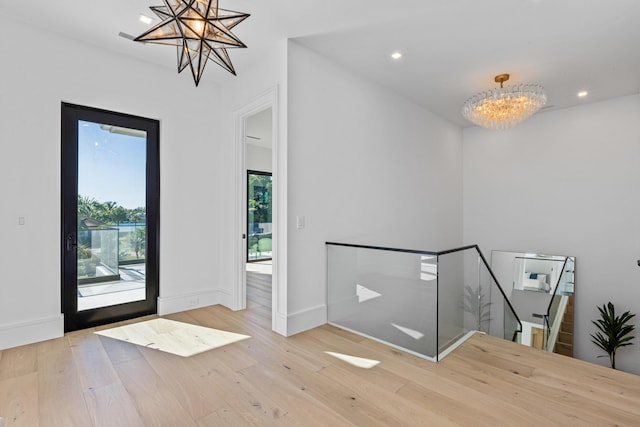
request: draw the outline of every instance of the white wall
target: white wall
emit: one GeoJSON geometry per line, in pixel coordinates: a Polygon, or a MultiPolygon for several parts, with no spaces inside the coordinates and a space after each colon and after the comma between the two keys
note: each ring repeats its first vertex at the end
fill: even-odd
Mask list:
{"type": "MultiPolygon", "coordinates": [[[[221,169],[236,164],[236,175],[231,179],[213,182],[218,205],[223,208],[222,221],[224,228],[216,240],[218,252],[223,258],[218,268],[218,284],[231,294],[242,269],[240,256],[234,259],[243,243],[240,236],[246,226],[241,220],[241,212],[239,206],[244,206],[240,191],[242,184],[239,180],[246,172],[240,168],[238,161],[238,130],[235,126],[242,111],[270,93],[276,93],[276,107],[273,111],[277,141],[273,141],[272,153],[273,175],[274,261],[273,286],[285,291],[276,293],[277,300],[272,308],[275,321],[275,330],[283,335],[287,335],[287,303],[286,299],[287,277],[286,273],[287,249],[287,172],[286,168],[287,160],[287,43],[284,39],[272,48],[270,52],[265,52],[265,58],[262,62],[240,72],[238,76],[223,87],[220,99],[225,108],[219,113],[220,123],[220,140],[225,141],[216,160],[221,169]]],[[[226,304],[232,308],[234,304],[226,304]]]]}
{"type": "MultiPolygon", "coordinates": [[[[233,94],[207,82],[207,73],[225,72],[212,64],[196,89],[188,70],[179,76],[173,68],[164,68],[106,51],[97,51],[93,47],[2,19],[0,23],[0,56],[11,59],[4,68],[0,88],[0,116],[2,120],[0,147],[0,263],[0,349],[62,334],[60,291],[60,104],[64,101],[159,119],[161,123],[160,142],[161,175],[160,288],[159,311],[165,313],[186,309],[195,297],[197,306],[228,302],[230,291],[230,258],[232,206],[229,202],[235,173],[233,159],[234,139],[232,114],[225,103],[233,94]],[[18,226],[18,216],[26,217],[26,225],[18,226]],[[38,46],[36,54],[23,46],[38,46]],[[21,43],[15,44],[15,34],[21,34],[21,43]],[[211,102],[221,97],[221,103],[211,102]],[[185,104],[193,108],[181,109],[185,104]]],[[[261,66],[262,76],[239,76],[246,89],[240,100],[247,99],[278,81],[267,66],[261,66]]],[[[167,47],[167,55],[173,58],[176,53],[167,47]]]]}
{"type": "Polygon", "coordinates": [[[288,61],[288,173],[289,251],[288,266],[288,303],[291,331],[301,330],[326,321],[326,253],[325,242],[338,240],[356,243],[434,250],[451,248],[461,243],[462,206],[461,129],[408,101],[343,69],[294,42],[289,42],[288,61]],[[305,229],[296,229],[296,216],[305,216],[305,229]]]}
{"type": "Polygon", "coordinates": [[[248,170],[266,172],[272,172],[272,150],[268,148],[257,147],[252,145],[247,145],[247,166],[248,170]]]}
{"type": "MultiPolygon", "coordinates": [[[[640,254],[640,94],[577,107],[539,114],[508,131],[496,132],[473,127],[464,130],[464,239],[466,243],[478,243],[487,256],[493,250],[504,250],[569,255],[576,256],[575,357],[602,364],[608,364],[608,358],[595,358],[601,352],[589,339],[595,328],[590,322],[599,316],[597,307],[611,300],[619,311],[630,310],[640,315],[640,269],[636,263],[640,254]]],[[[619,368],[640,374],[640,341],[636,337],[636,345],[622,349],[616,358],[619,368]]]]}
{"type": "MultiPolygon", "coordinates": [[[[198,282],[186,287],[180,280],[170,280],[178,287],[170,290],[175,296],[176,303],[167,304],[167,313],[191,308],[186,303],[195,296],[208,294],[207,281],[215,285],[217,300],[205,297],[199,300],[198,306],[220,303],[229,307],[233,306],[232,297],[234,285],[239,273],[234,261],[234,254],[242,238],[235,226],[238,217],[235,204],[239,186],[238,180],[244,171],[237,171],[236,111],[252,102],[256,97],[277,86],[281,87],[286,80],[286,44],[283,40],[269,52],[265,52],[263,60],[247,69],[237,70],[238,76],[226,80],[218,89],[216,103],[212,102],[211,93],[203,91],[202,84],[208,73],[225,72],[214,64],[208,67],[199,88],[192,87],[196,92],[202,90],[202,96],[209,97],[207,109],[202,109],[202,116],[198,118],[206,129],[201,131],[202,145],[209,151],[195,152],[183,152],[186,157],[203,163],[202,170],[203,176],[195,178],[181,189],[183,196],[192,199],[204,198],[206,204],[198,207],[188,219],[197,218],[203,225],[191,233],[182,233],[183,246],[175,249],[182,251],[197,241],[202,243],[198,245],[202,260],[195,264],[188,260],[202,275],[198,282]]],[[[160,264],[176,270],[181,275],[185,265],[178,258],[162,259],[160,264]]],[[[174,206],[175,212],[184,213],[184,207],[189,205],[189,201],[184,201],[182,207],[174,206]]],[[[177,168],[190,169],[190,164],[178,164],[177,168]]],[[[286,103],[280,101],[281,109],[286,110],[286,103]]],[[[281,138],[286,144],[286,132],[281,138]]],[[[161,241],[163,251],[166,243],[161,241]]],[[[283,88],[281,96],[287,93],[283,88]]],[[[161,228],[167,228],[163,221],[161,228]]]]}

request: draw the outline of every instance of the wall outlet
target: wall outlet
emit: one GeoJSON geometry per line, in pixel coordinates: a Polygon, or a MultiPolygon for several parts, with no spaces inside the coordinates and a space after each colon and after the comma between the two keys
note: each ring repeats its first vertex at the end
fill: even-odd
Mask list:
{"type": "Polygon", "coordinates": [[[195,297],[188,300],[188,306],[193,307],[198,305],[199,303],[199,298],[197,297],[195,297]]]}

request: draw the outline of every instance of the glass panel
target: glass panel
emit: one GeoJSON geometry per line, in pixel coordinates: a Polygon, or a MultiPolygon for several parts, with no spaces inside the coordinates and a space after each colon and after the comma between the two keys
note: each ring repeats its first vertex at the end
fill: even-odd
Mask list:
{"type": "Polygon", "coordinates": [[[498,337],[507,340],[517,342],[519,338],[522,327],[521,323],[513,308],[506,297],[502,284],[497,282],[495,276],[483,259],[480,256],[480,277],[483,297],[481,302],[483,315],[480,330],[490,335],[498,337]]]}
{"type": "Polygon", "coordinates": [[[567,257],[560,275],[554,295],[549,304],[545,319],[544,331],[545,345],[545,350],[560,352],[564,354],[573,353],[573,312],[572,297],[574,293],[574,287],[575,261],[573,257],[567,257]],[[557,351],[557,345],[563,347],[561,351],[557,351]]]}
{"type": "Polygon", "coordinates": [[[502,338],[508,340],[516,342],[521,332],[522,328],[521,324],[512,308],[506,303],[507,299],[501,299],[501,303],[504,309],[504,322],[502,338]]]}
{"type": "Polygon", "coordinates": [[[438,257],[439,278],[438,283],[438,338],[439,352],[443,352],[451,345],[455,343],[466,334],[472,331],[480,331],[507,340],[514,340],[516,331],[521,328],[517,317],[504,296],[486,264],[476,248],[472,247],[467,249],[448,253],[438,257]]]}
{"type": "Polygon", "coordinates": [[[477,272],[477,259],[475,264],[465,256],[465,252],[453,252],[438,257],[438,348],[440,353],[453,344],[467,332],[466,324],[477,324],[475,317],[478,287],[477,272]]]}
{"type": "Polygon", "coordinates": [[[249,172],[248,175],[248,213],[247,211],[248,225],[247,260],[252,261],[272,259],[272,175],[267,173],[249,172]]]}
{"type": "Polygon", "coordinates": [[[436,253],[412,251],[399,249],[346,246],[328,242],[328,318],[330,323],[435,361],[439,360],[472,332],[479,331],[513,342],[522,329],[522,325],[480,251],[474,246],[436,253]]]}
{"type": "Polygon", "coordinates": [[[330,323],[424,357],[435,359],[437,355],[437,288],[438,266],[436,257],[412,253],[328,245],[328,318],[330,323]]]}
{"type": "Polygon", "coordinates": [[[118,229],[105,226],[101,228],[88,228],[83,221],[79,226],[78,235],[78,250],[77,254],[78,264],[78,285],[83,284],[101,282],[113,279],[118,277],[118,229]]]}
{"type": "Polygon", "coordinates": [[[78,311],[142,300],[146,298],[145,268],[146,238],[146,132],[85,121],[78,121],[78,239],[77,262],[78,311]]]}

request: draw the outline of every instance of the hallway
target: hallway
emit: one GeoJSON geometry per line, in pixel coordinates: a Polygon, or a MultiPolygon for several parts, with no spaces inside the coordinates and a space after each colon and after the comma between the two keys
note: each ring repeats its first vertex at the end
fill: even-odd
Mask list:
{"type": "Polygon", "coordinates": [[[272,306],[272,259],[263,261],[247,263],[246,279],[247,289],[247,303],[250,308],[256,304],[261,306],[271,308],[272,306]]]}

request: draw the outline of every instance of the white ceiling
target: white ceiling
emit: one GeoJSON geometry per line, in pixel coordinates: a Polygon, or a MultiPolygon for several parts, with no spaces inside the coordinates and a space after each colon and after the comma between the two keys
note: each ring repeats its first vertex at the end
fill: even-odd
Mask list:
{"type": "MultiPolygon", "coordinates": [[[[493,78],[496,74],[511,73],[511,83],[529,82],[543,85],[548,91],[548,104],[560,108],[640,92],[640,0],[268,0],[219,0],[220,7],[250,13],[251,17],[236,27],[233,31],[249,48],[229,51],[238,75],[269,54],[269,48],[284,38],[291,38],[373,81],[381,84],[461,126],[468,126],[460,114],[461,103],[477,92],[494,87],[493,78]],[[397,49],[405,56],[399,61],[393,61],[389,56],[397,49]],[[576,97],[578,90],[588,90],[590,94],[585,100],[576,97]]],[[[135,36],[149,28],[138,21],[140,13],[152,16],[149,6],[162,4],[162,0],[33,0],[29,1],[2,1],[0,15],[102,48],[165,67],[176,68],[176,54],[171,47],[136,43],[118,36],[122,32],[135,36]]],[[[201,89],[206,90],[205,82],[222,84],[234,77],[214,64],[209,64],[201,81],[201,89]]],[[[177,78],[192,78],[186,72],[177,78]]]]}

